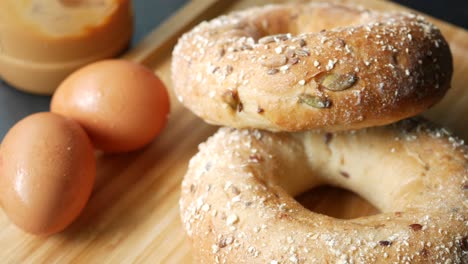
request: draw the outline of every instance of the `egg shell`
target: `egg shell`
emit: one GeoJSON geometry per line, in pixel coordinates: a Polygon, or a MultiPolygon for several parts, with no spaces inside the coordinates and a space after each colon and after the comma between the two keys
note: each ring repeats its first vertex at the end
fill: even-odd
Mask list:
{"type": "Polygon", "coordinates": [[[96,174],[96,164],[93,147],[87,135],[77,122],[53,113],[37,113],[25,118],[12,127],[5,137],[0,147],[0,201],[5,212],[14,224],[27,232],[39,235],[47,235],[61,231],[77,217],[87,202],[92,190],[96,174]]]}
{"type": "Polygon", "coordinates": [[[170,106],[167,90],[159,78],[152,72],[141,65],[124,60],[105,60],[85,66],[72,74],[60,85],[53,97],[51,104],[51,111],[70,117],[78,121],[88,134],[95,147],[106,152],[122,152],[131,151],[142,147],[150,143],[166,124],[170,106]]]}

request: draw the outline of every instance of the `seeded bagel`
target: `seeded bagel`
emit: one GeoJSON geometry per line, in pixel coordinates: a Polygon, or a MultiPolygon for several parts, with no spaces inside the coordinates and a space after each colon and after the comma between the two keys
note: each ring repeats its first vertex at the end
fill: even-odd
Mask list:
{"type": "Polygon", "coordinates": [[[205,143],[200,146],[200,151],[191,161],[183,183],[180,205],[184,226],[192,242],[196,263],[410,263],[415,264],[438,263],[468,263],[468,149],[462,142],[449,134],[446,130],[418,120],[406,120],[388,126],[364,129],[352,132],[322,133],[313,132],[277,133],[255,130],[241,130],[222,128],[205,143]],[[294,200],[295,196],[309,189],[324,184],[334,185],[354,191],[373,203],[383,213],[349,220],[341,220],[309,211],[294,200]]]}
{"type": "Polygon", "coordinates": [[[299,131],[315,129],[330,131],[353,129],[386,124],[417,114],[438,102],[449,88],[452,71],[452,57],[448,46],[438,29],[419,15],[407,13],[383,13],[336,4],[310,3],[300,4],[272,5],[245,10],[202,23],[181,37],[173,52],[172,75],[175,93],[182,103],[208,123],[238,128],[255,128],[276,131],[299,131]]]}

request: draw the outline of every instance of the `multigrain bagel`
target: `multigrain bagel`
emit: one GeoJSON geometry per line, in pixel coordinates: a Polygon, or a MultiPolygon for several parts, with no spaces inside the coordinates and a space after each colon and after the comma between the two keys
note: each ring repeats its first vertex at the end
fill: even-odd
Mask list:
{"type": "Polygon", "coordinates": [[[313,132],[289,133],[278,133],[222,128],[205,143],[200,146],[200,152],[190,161],[189,170],[184,179],[180,204],[184,226],[193,243],[194,255],[198,263],[468,263],[468,149],[462,142],[449,135],[447,130],[416,120],[405,120],[393,125],[350,132],[341,132],[324,134],[313,132]],[[306,190],[322,184],[328,184],[352,190],[370,201],[381,210],[381,214],[349,220],[342,220],[314,213],[302,207],[293,197],[306,190]]]}
{"type": "Polygon", "coordinates": [[[386,124],[417,114],[436,103],[445,93],[449,87],[452,73],[452,60],[449,47],[437,28],[418,15],[407,13],[382,13],[336,4],[311,3],[305,4],[271,5],[230,14],[201,24],[182,36],[174,50],[172,68],[174,88],[178,98],[185,106],[209,123],[239,128],[255,128],[276,131],[300,131],[314,129],[330,131],[353,129],[386,124]]]}

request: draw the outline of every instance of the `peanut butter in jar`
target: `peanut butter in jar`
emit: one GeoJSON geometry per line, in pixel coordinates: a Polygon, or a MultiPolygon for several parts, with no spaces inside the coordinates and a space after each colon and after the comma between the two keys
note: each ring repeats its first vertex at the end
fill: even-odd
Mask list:
{"type": "Polygon", "coordinates": [[[61,81],[73,71],[91,62],[116,56],[127,47],[132,35],[133,19],[130,0],[0,0],[0,77],[8,83],[21,90],[39,94],[52,94],[61,81]]]}

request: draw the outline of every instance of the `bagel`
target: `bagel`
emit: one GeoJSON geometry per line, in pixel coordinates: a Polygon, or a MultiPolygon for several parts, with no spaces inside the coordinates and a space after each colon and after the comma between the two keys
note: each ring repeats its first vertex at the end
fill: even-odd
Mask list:
{"type": "Polygon", "coordinates": [[[255,130],[222,128],[204,144],[200,145],[200,152],[190,161],[189,168],[182,185],[182,192],[180,204],[184,226],[193,244],[193,254],[198,263],[468,263],[468,148],[442,128],[437,128],[424,121],[412,119],[383,127],[371,128],[351,132],[321,133],[313,132],[277,133],[255,130]],[[309,211],[300,205],[293,197],[309,189],[324,184],[328,184],[352,190],[372,202],[382,213],[350,220],[337,219],[309,211]]]}
{"type": "Polygon", "coordinates": [[[202,23],[181,37],[173,52],[172,77],[177,98],[188,108],[208,123],[239,128],[254,128],[275,131],[301,131],[315,129],[330,131],[346,130],[388,124],[416,114],[428,108],[440,100],[449,87],[452,73],[452,59],[449,47],[438,29],[419,15],[407,13],[382,13],[336,4],[311,3],[272,5],[245,10],[202,23]]]}

